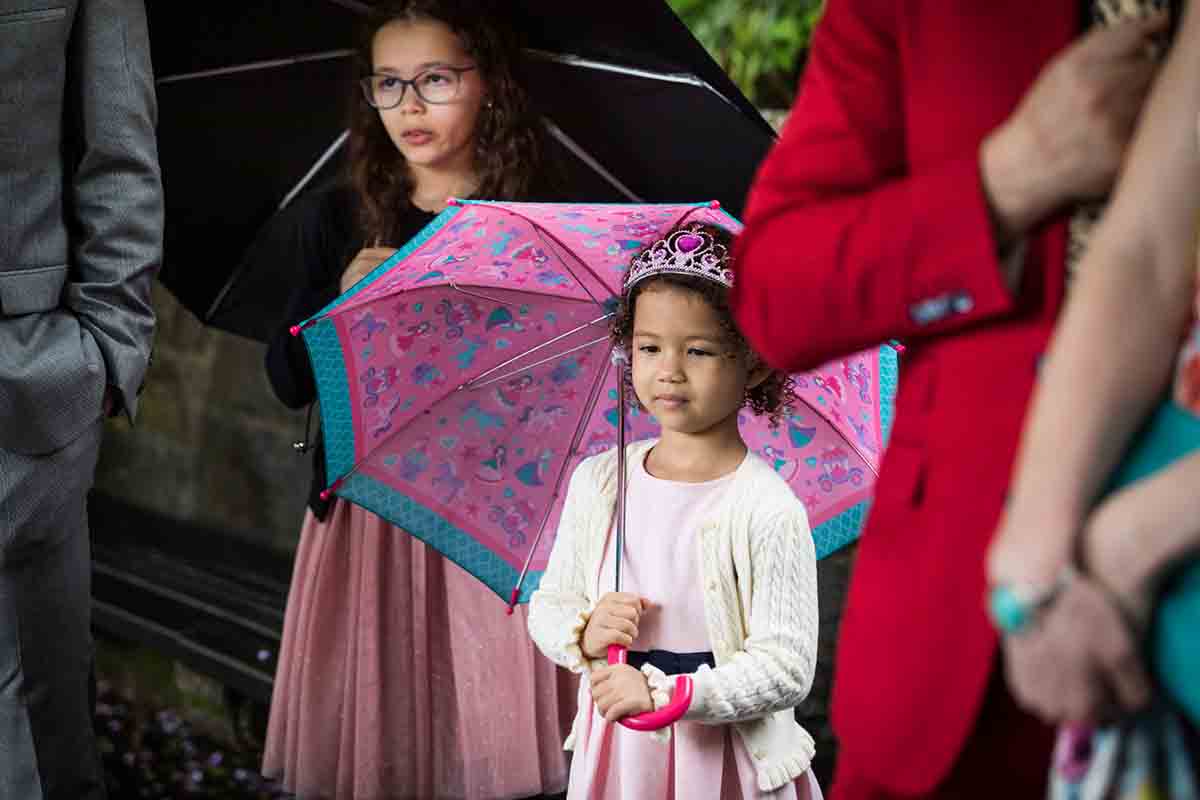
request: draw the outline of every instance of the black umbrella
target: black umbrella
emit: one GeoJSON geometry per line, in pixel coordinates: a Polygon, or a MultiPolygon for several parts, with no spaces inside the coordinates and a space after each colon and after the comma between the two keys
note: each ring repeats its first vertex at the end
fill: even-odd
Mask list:
{"type": "MultiPolygon", "coordinates": [[[[167,206],[167,226],[162,281],[193,314],[217,327],[263,341],[280,321],[287,265],[263,275],[263,259],[243,259],[262,227],[304,191],[328,182],[341,166],[350,84],[356,78],[352,48],[356,29],[369,5],[353,0],[212,0],[187,13],[166,0],[147,3],[160,109],[159,144],[167,206]]],[[[611,0],[585,7],[556,0],[513,0],[512,17],[529,44],[523,77],[566,164],[571,197],[599,201],[685,201],[715,198],[738,216],[756,167],[773,141],[774,132],[662,0],[611,0]]]]}

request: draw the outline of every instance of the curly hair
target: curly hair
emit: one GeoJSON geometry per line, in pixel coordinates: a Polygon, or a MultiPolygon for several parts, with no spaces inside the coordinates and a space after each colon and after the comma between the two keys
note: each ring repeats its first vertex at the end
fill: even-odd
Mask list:
{"type": "MultiPolygon", "coordinates": [[[[443,23],[458,36],[483,78],[492,107],[482,109],[475,134],[475,167],[480,180],[475,196],[511,200],[527,199],[546,162],[545,134],[526,92],[516,78],[520,51],[513,31],[488,5],[477,0],[392,0],[374,7],[364,26],[358,48],[358,67],[362,76],[372,72],[372,45],[375,35],[384,25],[397,20],[431,20],[443,23]]],[[[364,238],[393,243],[400,210],[409,208],[413,182],[404,158],[389,137],[378,112],[358,90],[354,95],[348,146],[350,179],[360,199],[364,238]]]]}
{"type": "MultiPolygon", "coordinates": [[[[610,336],[613,343],[627,352],[631,351],[637,299],[650,288],[667,287],[688,291],[700,297],[715,311],[735,354],[745,357],[754,366],[766,363],[750,346],[737,326],[729,302],[729,291],[723,284],[698,276],[664,273],[641,281],[622,294],[611,323],[610,336]]],[[[747,389],[745,403],[754,414],[768,417],[772,427],[778,426],[783,418],[789,414],[797,400],[793,381],[788,373],[773,369],[764,380],[756,386],[747,389]]],[[[670,233],[681,229],[696,230],[707,234],[728,250],[732,242],[732,235],[720,226],[692,223],[674,228],[670,233]]],[[[632,386],[632,370],[626,370],[627,395],[640,405],[632,386]]]]}

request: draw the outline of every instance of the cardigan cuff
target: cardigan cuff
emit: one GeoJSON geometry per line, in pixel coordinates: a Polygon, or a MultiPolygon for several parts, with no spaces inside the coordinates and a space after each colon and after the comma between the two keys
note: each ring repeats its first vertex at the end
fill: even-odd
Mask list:
{"type": "Polygon", "coordinates": [[[816,751],[814,740],[807,730],[797,724],[796,728],[800,734],[798,740],[792,743],[792,752],[775,761],[760,762],[757,771],[757,785],[761,791],[770,792],[795,780],[809,770],[816,751]]]}
{"type": "Polygon", "coordinates": [[[764,792],[771,792],[794,781],[810,769],[812,756],[801,754],[786,757],[777,763],[768,764],[756,771],[758,788],[764,792]]]}
{"type": "Polygon", "coordinates": [[[654,710],[658,710],[670,703],[675,681],[658,668],[648,662],[641,666],[641,672],[646,678],[649,688],[654,710]]]}
{"type": "Polygon", "coordinates": [[[710,715],[709,700],[708,675],[713,669],[706,664],[702,664],[692,676],[693,684],[693,695],[691,703],[683,716],[684,720],[692,721],[705,720],[710,715]]]}
{"type": "Polygon", "coordinates": [[[567,638],[562,648],[567,660],[564,666],[571,671],[577,673],[583,673],[589,671],[591,667],[591,660],[584,653],[582,649],[582,637],[590,618],[591,610],[582,610],[577,613],[574,621],[569,629],[567,638]]]}

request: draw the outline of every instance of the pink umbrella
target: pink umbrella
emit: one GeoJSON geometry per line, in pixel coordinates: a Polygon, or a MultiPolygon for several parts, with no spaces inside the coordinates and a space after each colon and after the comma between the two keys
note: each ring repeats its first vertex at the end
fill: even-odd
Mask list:
{"type": "MultiPolygon", "coordinates": [[[[548,561],[567,479],[580,459],[616,446],[619,402],[607,328],[630,256],[684,220],[714,223],[737,233],[742,226],[715,204],[637,205],[546,204],[456,201],[415,238],[363,280],[301,326],[317,378],[331,492],[371,510],[428,543],[473,574],[511,604],[528,601],[548,561]]],[[[895,351],[886,346],[856,354],[795,378],[802,403],[776,431],[747,412],[740,421],[748,447],[765,457],[791,484],[808,509],[820,558],[857,537],[868,504],[890,418],[896,378],[895,351]]],[[[656,435],[655,420],[634,410],[626,418],[629,440],[656,435]]]]}

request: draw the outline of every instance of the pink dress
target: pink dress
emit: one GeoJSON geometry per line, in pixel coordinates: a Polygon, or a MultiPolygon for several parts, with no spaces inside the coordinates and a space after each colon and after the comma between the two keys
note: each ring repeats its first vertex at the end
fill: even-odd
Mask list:
{"type": "MultiPolygon", "coordinates": [[[[665,800],[719,797],[723,800],[770,798],[774,800],[821,800],[821,792],[810,770],[794,782],[766,794],[757,788],[755,767],[743,742],[730,726],[683,722],[675,725],[668,743],[605,721],[592,702],[586,683],[577,691],[580,707],[592,706],[592,714],[583,716],[576,734],[567,800],[665,800]]],[[[640,462],[632,469],[627,498],[629,522],[621,565],[622,591],[637,593],[656,604],[643,618],[633,650],[655,649],[689,653],[711,651],[706,627],[695,534],[699,520],[714,508],[733,479],[733,474],[705,483],[684,483],[652,477],[640,462]]],[[[599,596],[614,589],[614,536],[610,536],[598,579],[599,596]]]]}
{"type": "Polygon", "coordinates": [[[286,614],[262,772],[284,778],[285,787],[300,797],[369,800],[464,798],[499,800],[563,791],[568,764],[560,744],[570,724],[572,677],[539,655],[526,634],[526,607],[507,617],[505,604],[480,582],[415,538],[355,505],[338,500],[324,524],[308,513],[302,530],[286,614]]]}

